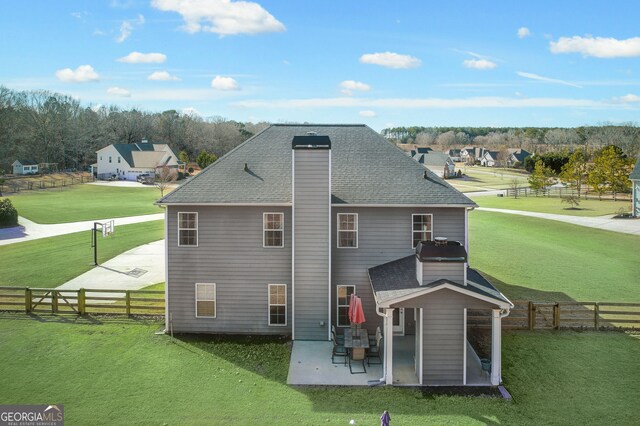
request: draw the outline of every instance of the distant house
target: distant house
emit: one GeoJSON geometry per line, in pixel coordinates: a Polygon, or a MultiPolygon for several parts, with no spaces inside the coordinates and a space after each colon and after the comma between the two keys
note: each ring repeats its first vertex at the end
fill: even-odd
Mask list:
{"type": "Polygon", "coordinates": [[[640,157],[637,161],[633,170],[629,177],[632,183],[632,213],[633,217],[640,217],[640,157]]]}
{"type": "Polygon", "coordinates": [[[442,153],[430,152],[428,153],[416,154],[413,158],[419,163],[440,177],[444,177],[446,178],[452,176],[455,172],[455,164],[449,155],[442,153]]]}
{"type": "Polygon", "coordinates": [[[469,163],[473,163],[476,161],[480,161],[481,157],[483,156],[486,149],[482,147],[467,146],[460,150],[460,158],[462,162],[469,163]]]}
{"type": "Polygon", "coordinates": [[[107,179],[115,176],[117,179],[128,180],[136,180],[139,175],[146,174],[154,176],[158,168],[167,167],[178,170],[183,166],[176,154],[167,144],[155,143],[151,143],[144,140],[140,143],[126,144],[112,144],[96,152],[97,156],[97,166],[96,177],[103,179],[107,179]]]}
{"type": "Polygon", "coordinates": [[[497,166],[498,164],[498,158],[499,152],[497,151],[493,151],[485,150],[481,158],[479,159],[482,166],[491,167],[497,166]]]}
{"type": "Polygon", "coordinates": [[[508,149],[509,155],[507,159],[507,167],[514,167],[516,163],[520,163],[520,164],[524,163],[525,158],[531,156],[531,153],[523,149],[519,148],[520,149],[508,149]]]}
{"type": "Polygon", "coordinates": [[[32,160],[17,160],[12,164],[13,168],[13,175],[24,175],[35,174],[39,172],[39,164],[32,160]]]}
{"type": "Polygon", "coordinates": [[[461,158],[461,149],[449,149],[449,150],[445,152],[454,162],[458,162],[462,161],[461,158]]]}

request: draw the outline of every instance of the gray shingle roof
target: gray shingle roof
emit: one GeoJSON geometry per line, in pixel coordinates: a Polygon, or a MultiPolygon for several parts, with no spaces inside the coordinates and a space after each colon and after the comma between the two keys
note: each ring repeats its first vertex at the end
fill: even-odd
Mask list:
{"type": "Polygon", "coordinates": [[[428,170],[426,180],[424,168],[366,125],[285,125],[277,124],[269,127],[233,150],[208,167],[195,177],[159,201],[160,204],[225,203],[255,203],[268,204],[291,203],[291,143],[294,136],[303,136],[310,132],[315,132],[320,136],[326,135],[331,139],[332,159],[332,202],[343,204],[391,204],[475,206],[472,201],[428,170]],[[249,171],[243,170],[246,162],[249,171]]]}
{"type": "Polygon", "coordinates": [[[639,158],[636,163],[634,168],[631,173],[629,177],[630,180],[640,180],[640,158],[639,158]]]}
{"type": "Polygon", "coordinates": [[[156,163],[150,166],[148,165],[149,161],[139,161],[146,157],[139,156],[138,163],[132,153],[135,152],[150,152],[149,157],[151,159],[156,157],[153,152],[163,148],[167,145],[166,144],[160,143],[152,143],[146,142],[144,143],[134,143],[130,144],[120,143],[113,144],[114,147],[125,161],[131,167],[153,167],[158,164],[156,163]]]}
{"type": "Polygon", "coordinates": [[[371,284],[377,303],[384,303],[405,296],[417,295],[427,288],[434,288],[445,284],[449,284],[498,301],[512,305],[511,302],[477,271],[471,268],[467,268],[467,285],[446,280],[439,280],[420,286],[416,278],[416,258],[414,254],[403,258],[368,269],[371,284]]]}

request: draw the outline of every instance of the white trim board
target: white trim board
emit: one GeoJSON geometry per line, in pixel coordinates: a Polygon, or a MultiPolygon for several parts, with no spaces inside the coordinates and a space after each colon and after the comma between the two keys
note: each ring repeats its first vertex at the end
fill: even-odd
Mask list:
{"type": "Polygon", "coordinates": [[[494,304],[503,309],[510,309],[513,305],[509,303],[473,292],[448,283],[444,283],[437,286],[423,289],[424,290],[419,290],[411,294],[388,300],[381,304],[377,304],[379,308],[388,308],[392,305],[426,295],[443,289],[447,289],[458,292],[465,295],[494,304]]]}

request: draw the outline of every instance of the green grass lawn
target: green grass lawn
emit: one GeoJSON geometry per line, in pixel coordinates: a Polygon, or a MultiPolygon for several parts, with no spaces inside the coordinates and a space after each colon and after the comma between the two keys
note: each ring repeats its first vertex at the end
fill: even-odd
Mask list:
{"type": "Polygon", "coordinates": [[[286,385],[291,343],[279,338],[179,336],[173,344],[168,336],[153,333],[163,328],[160,323],[101,317],[89,318],[0,314],[0,371],[3,381],[0,391],[0,404],[64,403],[66,424],[157,424],[290,425],[347,424],[353,418],[357,425],[378,425],[381,412],[388,408],[394,425],[569,424],[596,425],[604,424],[635,425],[640,411],[637,400],[640,389],[637,361],[640,357],[640,340],[623,333],[533,332],[505,333],[503,340],[503,375],[505,383],[514,398],[513,402],[492,398],[432,395],[413,388],[373,387],[290,387],[286,385]]]}
{"type": "Polygon", "coordinates": [[[637,256],[640,251],[640,237],[579,226],[556,221],[490,212],[474,211],[469,215],[470,257],[471,266],[485,273],[509,298],[539,301],[589,301],[640,302],[638,280],[640,273],[640,263],[637,256]]]}
{"type": "Polygon", "coordinates": [[[556,197],[520,197],[516,199],[512,197],[482,196],[478,196],[472,198],[479,206],[484,207],[505,209],[520,210],[545,213],[579,216],[599,216],[616,214],[621,209],[627,211],[631,211],[631,204],[629,201],[595,200],[581,200],[580,205],[576,208],[570,208],[566,203],[562,203],[561,199],[556,197]]]}
{"type": "Polygon", "coordinates": [[[115,187],[83,184],[57,189],[25,191],[9,197],[18,211],[19,215],[37,223],[44,224],[63,223],[160,213],[164,210],[153,204],[160,196],[160,192],[155,188],[137,188],[115,187]]]}
{"type": "MultiPolygon", "coordinates": [[[[93,250],[91,246],[91,231],[87,231],[2,246],[0,248],[0,286],[17,286],[45,288],[55,287],[93,268],[93,250]]],[[[104,238],[99,235],[99,262],[101,263],[123,252],[141,245],[164,238],[164,221],[159,220],[137,224],[117,226],[113,237],[104,238]]]]}
{"type": "Polygon", "coordinates": [[[456,170],[461,169],[465,175],[461,178],[450,179],[446,181],[462,192],[472,192],[489,190],[494,189],[508,189],[513,179],[518,178],[521,186],[528,186],[527,180],[528,174],[517,170],[495,168],[475,166],[474,167],[466,166],[466,172],[464,166],[460,166],[456,165],[456,170]]]}

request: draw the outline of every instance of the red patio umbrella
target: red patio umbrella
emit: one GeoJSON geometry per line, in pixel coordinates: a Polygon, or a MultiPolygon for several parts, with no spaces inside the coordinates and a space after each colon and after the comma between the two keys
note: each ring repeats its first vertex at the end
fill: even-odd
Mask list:
{"type": "Polygon", "coordinates": [[[349,306],[348,313],[348,318],[351,324],[352,322],[353,324],[353,317],[355,305],[355,294],[352,293],[350,296],[349,306]]]}
{"type": "Polygon", "coordinates": [[[365,322],[365,318],[363,310],[361,299],[357,296],[356,295],[355,300],[353,318],[352,322],[356,324],[357,325],[361,324],[365,322]]]}

